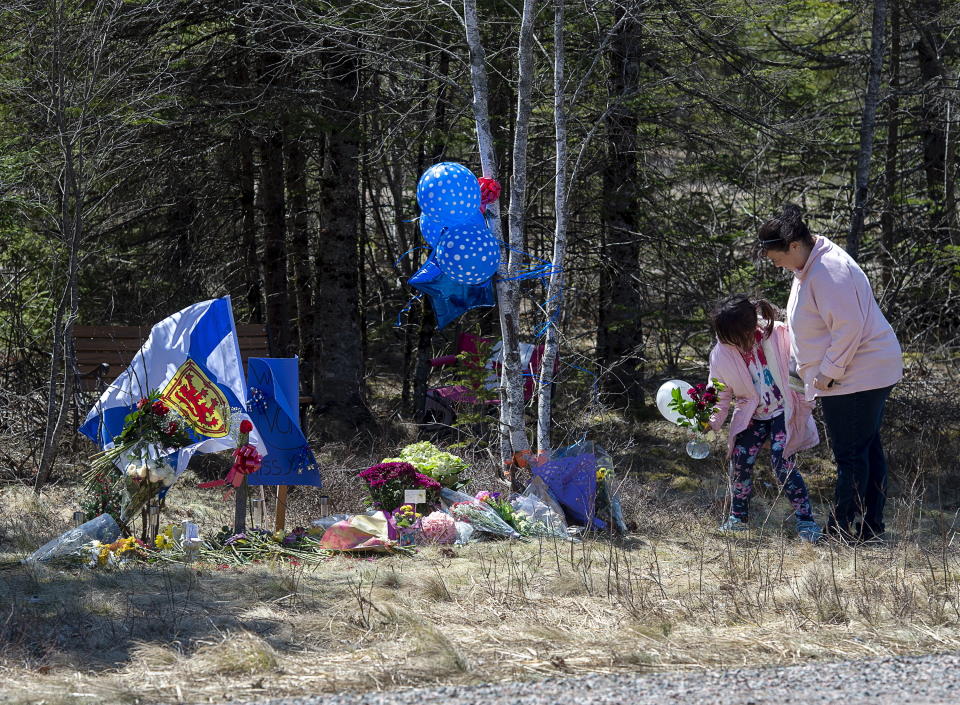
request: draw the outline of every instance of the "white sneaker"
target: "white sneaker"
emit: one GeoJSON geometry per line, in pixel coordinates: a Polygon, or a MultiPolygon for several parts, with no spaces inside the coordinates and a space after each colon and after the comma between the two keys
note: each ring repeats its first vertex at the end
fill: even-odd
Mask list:
{"type": "Polygon", "coordinates": [[[730,515],[724,523],[719,527],[719,531],[724,532],[743,532],[749,530],[749,525],[734,515],[730,515]]]}
{"type": "Polygon", "coordinates": [[[823,540],[824,536],[822,529],[814,520],[798,520],[796,523],[798,538],[802,541],[815,544],[823,540]]]}

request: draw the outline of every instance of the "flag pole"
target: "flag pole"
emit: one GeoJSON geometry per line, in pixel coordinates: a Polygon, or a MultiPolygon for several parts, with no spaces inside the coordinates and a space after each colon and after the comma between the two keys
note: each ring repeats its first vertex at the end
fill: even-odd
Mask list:
{"type": "Polygon", "coordinates": [[[236,488],[235,499],[235,511],[234,534],[245,533],[246,506],[247,492],[247,477],[244,473],[240,485],[236,488]]]}
{"type": "Polygon", "coordinates": [[[275,514],[275,531],[277,531],[285,528],[285,517],[287,505],[287,498],[288,486],[284,485],[279,485],[277,489],[277,500],[275,514]]]}

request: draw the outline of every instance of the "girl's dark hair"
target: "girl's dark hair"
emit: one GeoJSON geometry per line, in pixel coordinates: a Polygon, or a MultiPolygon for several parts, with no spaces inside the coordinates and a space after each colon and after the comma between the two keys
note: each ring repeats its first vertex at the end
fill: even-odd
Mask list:
{"type": "Polygon", "coordinates": [[[765,222],[758,231],[758,248],[761,254],[768,250],[787,251],[791,242],[798,241],[812,247],[814,244],[814,239],[802,218],[802,212],[798,205],[790,203],[784,205],[780,215],[765,222]]]}
{"type": "Polygon", "coordinates": [[[776,308],[767,300],[760,298],[754,298],[742,293],[729,296],[717,303],[711,314],[711,325],[719,341],[749,352],[755,344],[755,332],[762,317],[764,324],[762,330],[763,338],[768,338],[771,334],[778,315],[776,308]]]}

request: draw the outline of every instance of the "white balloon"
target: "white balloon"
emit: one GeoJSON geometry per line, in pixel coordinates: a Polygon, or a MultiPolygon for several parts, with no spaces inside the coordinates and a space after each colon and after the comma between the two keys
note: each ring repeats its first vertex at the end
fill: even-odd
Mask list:
{"type": "Polygon", "coordinates": [[[694,387],[684,381],[675,379],[663,383],[658,390],[656,396],[656,400],[657,408],[666,420],[672,423],[676,424],[678,420],[684,417],[669,407],[669,405],[672,400],[672,393],[673,389],[679,389],[683,398],[685,399],[689,398],[688,391],[694,387]]]}

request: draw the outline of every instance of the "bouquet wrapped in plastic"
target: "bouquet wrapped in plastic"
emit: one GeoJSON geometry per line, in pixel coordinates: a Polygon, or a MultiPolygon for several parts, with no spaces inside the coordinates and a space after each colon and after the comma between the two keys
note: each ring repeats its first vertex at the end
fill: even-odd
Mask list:
{"type": "Polygon", "coordinates": [[[525,536],[540,537],[568,538],[567,526],[562,509],[551,496],[542,478],[535,475],[523,493],[512,498],[510,503],[513,508],[518,519],[520,532],[525,536]]]}
{"type": "Polygon", "coordinates": [[[464,493],[445,488],[440,491],[441,501],[445,510],[458,521],[469,523],[477,530],[494,535],[515,538],[521,535],[500,517],[498,513],[485,502],[464,493]]]}

